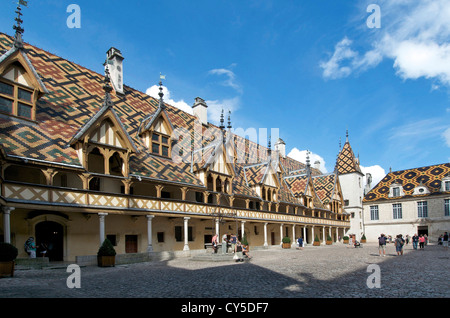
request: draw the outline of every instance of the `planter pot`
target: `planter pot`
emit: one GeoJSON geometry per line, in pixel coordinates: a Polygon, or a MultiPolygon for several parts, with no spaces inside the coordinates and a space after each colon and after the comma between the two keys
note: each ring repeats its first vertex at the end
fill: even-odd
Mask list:
{"type": "Polygon", "coordinates": [[[332,241],[326,241],[326,245],[332,245],[332,241]]]}
{"type": "Polygon", "coordinates": [[[282,248],[286,249],[290,249],[291,248],[291,244],[289,243],[282,243],[282,248]]]}
{"type": "Polygon", "coordinates": [[[366,240],[364,239],[360,241],[362,242],[360,243],[366,243],[366,240]]]}
{"type": "Polygon", "coordinates": [[[115,266],[115,256],[97,256],[98,264],[99,267],[111,267],[115,266]]]}
{"type": "Polygon", "coordinates": [[[343,240],[344,245],[345,244],[348,244],[349,242],[349,240],[343,240]]]}
{"type": "Polygon", "coordinates": [[[320,246],[320,241],[314,241],[313,246],[320,246]]]}
{"type": "Polygon", "coordinates": [[[13,277],[14,275],[14,271],[15,261],[11,261],[7,262],[0,262],[0,277],[8,276],[13,277]]]}

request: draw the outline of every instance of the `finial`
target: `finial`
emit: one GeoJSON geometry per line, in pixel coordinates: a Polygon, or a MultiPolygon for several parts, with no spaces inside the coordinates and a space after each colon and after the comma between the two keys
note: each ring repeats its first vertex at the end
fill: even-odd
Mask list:
{"type": "Polygon", "coordinates": [[[15,18],[16,24],[12,28],[16,31],[15,34],[14,46],[19,49],[23,48],[23,44],[22,35],[24,32],[24,30],[21,25],[24,22],[21,18],[22,15],[21,10],[21,5],[27,6],[27,1],[21,0],[19,0],[16,11],[15,12],[17,13],[17,17],[15,18]]]}
{"type": "Polygon", "coordinates": [[[339,151],[341,151],[341,137],[339,137],[339,151]]]}
{"type": "Polygon", "coordinates": [[[160,98],[159,103],[159,107],[164,108],[165,108],[165,105],[163,101],[163,95],[164,97],[163,88],[162,79],[165,79],[165,75],[163,75],[160,73],[159,91],[161,91],[158,94],[160,98]]]}
{"type": "Polygon", "coordinates": [[[268,153],[270,157],[271,154],[271,135],[269,135],[268,142],[268,153]]]}
{"type": "Polygon", "coordinates": [[[346,142],[348,142],[348,136],[349,138],[348,130],[347,128],[346,133],[346,142]]]}
{"type": "Polygon", "coordinates": [[[310,167],[310,160],[309,156],[310,152],[311,151],[307,150],[306,157],[306,163],[307,167],[310,167]]]}
{"type": "Polygon", "coordinates": [[[105,67],[105,73],[104,84],[103,89],[105,92],[104,106],[113,106],[110,94],[112,90],[112,88],[110,84],[110,75],[107,61],[106,60],[104,65],[105,67]]]}
{"type": "Polygon", "coordinates": [[[229,109],[228,118],[228,124],[227,128],[230,129],[232,128],[231,123],[230,114],[231,116],[231,112],[229,109]]]}
{"type": "Polygon", "coordinates": [[[224,111],[222,108],[220,120],[220,124],[219,128],[222,129],[226,128],[225,127],[224,124],[224,111]]]}

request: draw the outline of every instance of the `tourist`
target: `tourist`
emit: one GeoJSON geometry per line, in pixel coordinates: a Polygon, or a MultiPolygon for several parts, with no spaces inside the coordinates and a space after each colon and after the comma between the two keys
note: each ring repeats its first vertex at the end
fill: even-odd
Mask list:
{"type": "Polygon", "coordinates": [[[396,248],[397,254],[398,256],[403,255],[403,246],[405,242],[405,241],[400,233],[396,238],[394,242],[394,244],[396,248]]]}
{"type": "Polygon", "coordinates": [[[447,232],[445,232],[442,239],[442,244],[444,247],[444,248],[448,249],[448,244],[449,236],[447,232]]]}
{"type": "Polygon", "coordinates": [[[237,240],[237,239],[236,235],[232,234],[231,237],[230,241],[231,245],[232,253],[235,253],[235,247],[237,240]]]}
{"type": "Polygon", "coordinates": [[[36,245],[33,237],[29,237],[29,238],[25,243],[25,249],[28,254],[29,254],[30,258],[36,258],[36,251],[37,247],[36,245]]]}
{"type": "Polygon", "coordinates": [[[303,238],[301,237],[299,237],[297,241],[298,243],[299,249],[301,249],[302,251],[303,247],[303,238]]]}
{"type": "Polygon", "coordinates": [[[424,248],[425,242],[425,238],[422,233],[421,235],[420,233],[419,240],[419,248],[422,249],[424,248]]]}
{"type": "Polygon", "coordinates": [[[213,253],[217,253],[218,238],[218,234],[215,234],[212,239],[212,243],[213,253]]]}
{"type": "Polygon", "coordinates": [[[386,253],[386,236],[383,234],[382,233],[378,239],[379,243],[379,255],[385,257],[386,253]]]}
{"type": "Polygon", "coordinates": [[[236,262],[242,262],[243,260],[242,246],[240,242],[240,241],[237,240],[235,246],[235,254],[233,258],[236,262]]]}
{"type": "Polygon", "coordinates": [[[412,240],[413,248],[417,250],[419,239],[418,235],[417,234],[414,234],[413,238],[412,236],[412,240]]]}
{"type": "Polygon", "coordinates": [[[248,246],[244,245],[242,245],[242,251],[243,255],[250,259],[252,257],[249,254],[249,250],[248,246]]]}
{"type": "Polygon", "coordinates": [[[223,233],[222,240],[222,253],[225,254],[227,253],[227,244],[228,240],[227,237],[227,233],[225,233],[224,235],[223,233]]]}

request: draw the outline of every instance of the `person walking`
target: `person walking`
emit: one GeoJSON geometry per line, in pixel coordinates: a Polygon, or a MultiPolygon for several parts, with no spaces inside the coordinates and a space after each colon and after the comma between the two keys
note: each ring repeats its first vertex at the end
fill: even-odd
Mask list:
{"type": "Polygon", "coordinates": [[[413,247],[416,251],[417,249],[419,240],[419,236],[416,234],[414,234],[413,238],[412,236],[412,241],[413,247]]]}
{"type": "Polygon", "coordinates": [[[213,251],[214,254],[217,253],[218,238],[218,234],[215,234],[212,239],[212,243],[213,251]]]}
{"type": "Polygon", "coordinates": [[[231,245],[232,253],[235,253],[235,247],[237,240],[237,238],[235,234],[232,234],[231,237],[230,241],[231,245]]]}
{"type": "Polygon", "coordinates": [[[378,239],[379,243],[379,256],[382,256],[382,253],[384,258],[386,254],[386,236],[383,234],[382,233],[378,239]]]}
{"type": "Polygon", "coordinates": [[[403,255],[403,246],[405,242],[405,241],[400,233],[396,238],[394,244],[396,248],[397,254],[398,256],[403,255]]]}
{"type": "Polygon", "coordinates": [[[419,237],[419,247],[420,249],[424,249],[425,242],[425,238],[422,233],[419,237]]]}
{"type": "Polygon", "coordinates": [[[445,232],[443,236],[442,242],[442,246],[443,245],[445,249],[448,249],[448,244],[449,236],[447,232],[445,232]]]}

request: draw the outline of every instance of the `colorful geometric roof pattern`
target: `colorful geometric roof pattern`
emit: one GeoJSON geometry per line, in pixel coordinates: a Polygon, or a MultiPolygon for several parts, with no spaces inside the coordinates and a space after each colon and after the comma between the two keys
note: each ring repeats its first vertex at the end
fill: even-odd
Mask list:
{"type": "Polygon", "coordinates": [[[352,149],[349,142],[347,140],[339,154],[337,159],[336,166],[338,174],[343,174],[357,172],[362,173],[357,159],[355,157],[352,149]]]}
{"type": "Polygon", "coordinates": [[[318,196],[323,204],[331,202],[334,194],[338,185],[338,179],[336,174],[332,173],[324,175],[316,176],[312,178],[314,186],[315,191],[318,196]]]}
{"type": "MultiPolygon", "coordinates": [[[[5,158],[37,160],[42,163],[62,165],[69,169],[85,170],[74,148],[70,146],[70,141],[79,136],[103,113],[108,110],[104,107],[105,93],[103,88],[105,76],[31,45],[24,43],[24,51],[37,75],[46,89],[46,94],[39,99],[36,105],[36,120],[32,122],[0,113],[0,149],[5,158]]],[[[152,155],[139,135],[157,116],[159,109],[159,100],[125,85],[123,95],[116,95],[113,90],[111,96],[113,113],[133,147],[133,151],[129,160],[129,172],[131,176],[146,178],[159,181],[174,182],[191,186],[205,188],[204,184],[196,177],[195,171],[202,168],[214,154],[222,133],[220,128],[212,124],[202,125],[196,117],[165,103],[164,113],[167,117],[173,129],[181,129],[189,134],[195,150],[203,148],[202,156],[194,170],[189,160],[179,162],[159,156],[152,155]],[[207,129],[211,138],[204,138],[207,129]]],[[[264,178],[268,171],[276,174],[279,166],[284,176],[306,169],[306,165],[289,157],[278,156],[278,152],[272,150],[270,159],[268,149],[246,138],[236,135],[227,136],[226,144],[231,144],[237,160],[231,163],[234,170],[233,193],[239,196],[260,198],[251,185],[263,182],[264,178]],[[268,169],[268,164],[272,164],[272,169],[268,169]]],[[[298,203],[298,199],[294,195],[305,191],[301,179],[281,179],[280,186],[280,201],[298,203]]],[[[9,51],[13,45],[13,38],[0,32],[0,57],[9,51]]],[[[311,175],[320,175],[321,171],[311,168],[311,175]]]]}
{"type": "Polygon", "coordinates": [[[380,200],[398,199],[398,197],[394,198],[389,198],[389,191],[390,187],[393,183],[397,183],[401,185],[403,189],[404,195],[403,197],[418,197],[442,193],[441,190],[442,180],[450,175],[450,163],[441,164],[404,170],[392,172],[388,173],[376,186],[365,195],[364,202],[372,202],[380,200]],[[424,185],[430,192],[429,194],[413,195],[415,188],[420,185],[424,185]]]}

